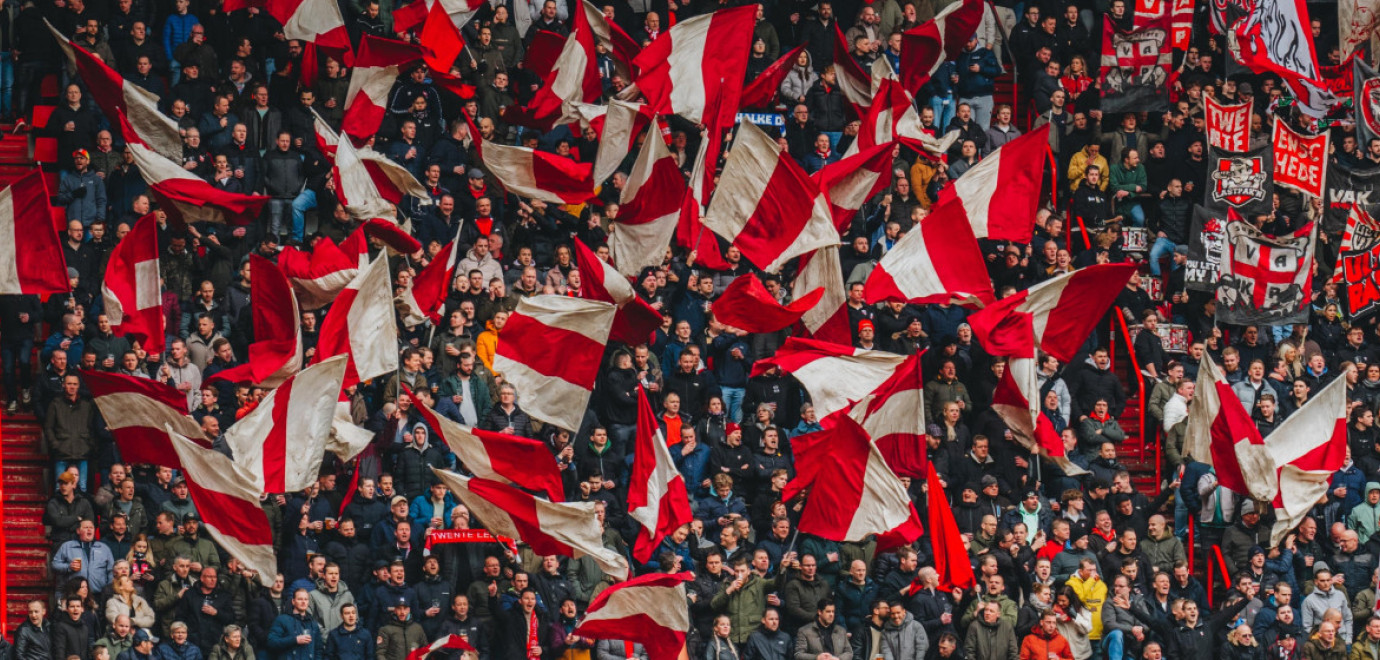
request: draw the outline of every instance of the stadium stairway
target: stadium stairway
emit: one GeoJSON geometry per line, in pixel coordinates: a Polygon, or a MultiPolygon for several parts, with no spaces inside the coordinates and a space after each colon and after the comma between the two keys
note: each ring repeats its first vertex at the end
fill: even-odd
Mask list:
{"type": "Polygon", "coordinates": [[[53,593],[47,568],[50,549],[42,519],[48,494],[46,473],[50,462],[40,449],[41,429],[36,419],[30,414],[5,415],[0,413],[0,485],[3,489],[3,509],[0,513],[0,534],[3,538],[3,557],[6,582],[4,626],[9,637],[24,618],[27,602],[36,598],[46,599],[53,593]]]}
{"type": "MultiPolygon", "coordinates": [[[[48,569],[50,547],[43,524],[44,507],[49,496],[49,461],[41,447],[41,427],[31,413],[7,414],[0,408],[0,517],[0,570],[4,570],[3,585],[4,614],[0,627],[8,639],[26,616],[27,603],[35,598],[48,600],[53,593],[48,569]]],[[[39,100],[28,119],[30,130],[16,132],[12,123],[0,123],[0,189],[37,169],[42,170],[49,195],[56,195],[58,184],[56,138],[35,135],[34,127],[43,127],[56,106],[58,95],[58,81],[54,75],[42,81],[39,100]]],[[[58,209],[54,212],[55,226],[59,226],[63,217],[58,209]]]]}
{"type": "Polygon", "coordinates": [[[1139,367],[1135,360],[1129,328],[1121,321],[1119,313],[1114,312],[1110,315],[1109,346],[1112,354],[1113,366],[1127,394],[1127,400],[1123,411],[1118,420],[1127,437],[1118,449],[1118,459],[1129,468],[1133,484],[1138,491],[1150,497],[1160,493],[1161,480],[1159,443],[1153,429],[1146,433],[1143,409],[1151,391],[1141,391],[1139,367]]]}

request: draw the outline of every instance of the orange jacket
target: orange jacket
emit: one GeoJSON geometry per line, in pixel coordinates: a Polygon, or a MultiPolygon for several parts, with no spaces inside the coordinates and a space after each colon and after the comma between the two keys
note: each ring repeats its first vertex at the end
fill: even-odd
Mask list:
{"type": "Polygon", "coordinates": [[[1025,637],[1021,645],[1020,654],[1020,660],[1049,660],[1050,653],[1064,660],[1074,660],[1069,644],[1063,636],[1056,632],[1052,636],[1046,637],[1037,625],[1033,632],[1025,637]]]}

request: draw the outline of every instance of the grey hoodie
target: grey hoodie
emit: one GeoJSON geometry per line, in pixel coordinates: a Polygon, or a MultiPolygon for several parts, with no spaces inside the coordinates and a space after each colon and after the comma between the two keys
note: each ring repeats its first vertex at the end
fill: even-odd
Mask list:
{"type": "Polygon", "coordinates": [[[885,660],[923,660],[926,656],[929,646],[929,641],[923,626],[916,621],[911,613],[907,613],[904,620],[899,626],[889,619],[884,626],[882,642],[882,655],[885,660]]]}

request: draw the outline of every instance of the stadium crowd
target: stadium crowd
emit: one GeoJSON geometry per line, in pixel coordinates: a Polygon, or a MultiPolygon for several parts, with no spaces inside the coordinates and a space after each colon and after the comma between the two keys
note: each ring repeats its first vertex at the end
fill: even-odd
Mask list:
{"type": "MultiPolygon", "coordinates": [[[[403,658],[443,634],[464,634],[483,660],[646,660],[642,645],[572,635],[591,599],[613,582],[591,562],[484,543],[428,543],[431,533],[482,526],[426,468],[463,468],[416,411],[413,397],[459,423],[544,440],[559,463],[568,500],[601,502],[605,545],[626,554],[638,528],[626,504],[639,383],[649,392],[696,514],[637,572],[688,571],[689,655],[696,660],[1039,660],[1105,658],[1380,660],[1380,430],[1380,338],[1372,319],[1353,324],[1334,284],[1318,284],[1310,325],[1235,328],[1215,323],[1211,296],[1183,288],[1192,211],[1207,189],[1203,99],[1250,100],[1259,129],[1283,92],[1278,79],[1246,73],[1227,78],[1222,41],[1202,30],[1182,62],[1169,111],[1103,116],[1096,81],[1102,21],[1128,21],[1128,2],[997,1],[1016,21],[999,45],[975,37],[924,86],[916,101],[925,130],[961,136],[939,161],[898,146],[890,187],[866,203],[841,241],[849,324],[857,346],[924,356],[928,459],[947,492],[904,480],[921,512],[927,497],[948,497],[979,580],[973,589],[941,588],[928,538],[893,552],[796,533],[802,503],[779,495],[794,472],[790,439],[821,428],[804,388],[777,368],[751,377],[751,364],[774,353],[788,333],[748,334],[714,320],[713,300],[737,277],[756,270],[729,246],[726,270],[706,271],[679,247],[634,282],[637,293],[666,319],[645,345],[611,345],[582,428],[561,430],[527,416],[519,393],[493,369],[494,346],[518,300],[541,293],[578,294],[571,239],[603,247],[632,155],[590,204],[558,206],[507,194],[474,154],[462,112],[489,138],[592,162],[598,137],[564,127],[542,134],[503,123],[502,109],[529,101],[541,80],[521,62],[539,30],[568,34],[570,6],[562,0],[483,7],[469,25],[453,71],[477,89],[469,99],[434,84],[425,65],[400,75],[373,148],[407,167],[430,191],[432,205],[401,205],[424,252],[392,259],[398,289],[458,233],[463,254],[441,327],[400,328],[399,372],[351,391],[353,421],[377,435],[369,451],[347,465],[328,457],[314,488],[264,495],[281,571],[270,588],[206,536],[183,477],[167,467],[124,464],[82,379],[97,369],[161,381],[185,392],[191,413],[211,441],[254,408],[265,392],[251,385],[203,382],[245,357],[253,332],[247,256],[346,236],[356,227],[328,184],[329,165],[317,148],[311,110],[338,128],[351,72],[324,56],[312,85],[300,84],[303,51],[266,12],[199,0],[30,0],[0,3],[0,114],[24,120],[38,102],[44,76],[60,76],[62,99],[37,135],[57,138],[70,296],[0,296],[0,339],[8,413],[29,408],[41,423],[56,487],[43,518],[52,540],[53,599],[33,602],[5,651],[16,660],[403,658]],[[958,305],[864,304],[866,274],[926,214],[941,190],[1029,125],[1050,124],[1057,200],[1040,211],[1031,245],[982,242],[995,288],[1004,295],[1089,264],[1138,260],[1164,300],[1134,276],[1112,310],[1143,329],[1133,347],[1145,381],[1145,433],[1165,462],[1161,495],[1138,491],[1117,451],[1128,435],[1119,420],[1138,384],[1117,376],[1101,335],[1088,338],[1085,361],[1041,360],[1041,406],[1084,475],[1067,475],[1021,448],[989,403],[1006,362],[983,351],[958,305]],[[157,210],[110,117],[104,117],[44,26],[44,20],[160,99],[185,136],[183,168],[225,190],[271,196],[264,217],[246,227],[201,223],[160,229],[162,305],[170,336],[165,355],[111,332],[100,294],[107,256],[138,218],[157,210]],[[1308,518],[1277,545],[1269,544],[1272,508],[1218,486],[1212,470],[1181,451],[1201,355],[1217,361],[1264,433],[1336,378],[1348,379],[1350,458],[1308,518]],[[1192,338],[1186,353],[1168,353],[1154,330],[1163,322],[1185,325],[1192,338]],[[1210,595],[1201,572],[1218,545],[1231,585],[1210,595]],[[994,103],[998,77],[1016,72],[1016,107],[994,103]],[[1153,238],[1142,250],[1124,250],[1124,230],[1148,226],[1153,238]],[[512,12],[531,12],[530,29],[520,35],[512,12]]],[[[840,159],[861,127],[835,81],[833,35],[840,29],[864,71],[879,57],[899,68],[900,32],[930,20],[947,0],[779,1],[760,8],[747,78],[804,43],[772,106],[783,146],[809,173],[840,159]]],[[[738,2],[612,1],[602,11],[644,45],[683,19],[738,2]]],[[[340,2],[351,36],[394,37],[391,0],[340,2]]],[[[1289,233],[1322,211],[1281,186],[1272,213],[1247,219],[1273,234],[1289,233]]],[[[668,147],[687,174],[702,136],[694,125],[671,116],[668,147]]],[[[1380,167],[1380,148],[1338,128],[1336,160],[1380,167]]],[[[605,52],[598,64],[610,96],[628,85],[605,52]]],[[[793,268],[763,279],[781,302],[788,302],[793,268]]],[[[301,322],[309,360],[322,315],[306,311],[301,322]]],[[[1321,22],[1312,22],[1321,52],[1336,53],[1321,22]]]]}

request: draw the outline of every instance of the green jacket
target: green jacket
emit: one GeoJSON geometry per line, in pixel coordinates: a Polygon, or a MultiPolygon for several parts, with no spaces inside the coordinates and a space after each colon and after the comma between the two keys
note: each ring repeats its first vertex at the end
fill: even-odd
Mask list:
{"type": "Polygon", "coordinates": [[[1120,161],[1111,167],[1110,188],[1108,192],[1114,195],[1118,191],[1127,191],[1130,195],[1119,200],[1116,204],[1116,210],[1119,215],[1126,215],[1131,207],[1137,202],[1137,186],[1142,194],[1148,190],[1147,174],[1143,164],[1139,164],[1129,170],[1120,161]]]}
{"type": "Polygon", "coordinates": [[[380,660],[405,660],[412,651],[428,644],[427,636],[420,625],[410,619],[405,622],[399,621],[394,617],[382,625],[379,630],[375,656],[380,660]]]}
{"type": "Polygon", "coordinates": [[[199,535],[194,541],[185,536],[181,536],[170,543],[170,548],[174,555],[182,555],[187,557],[194,563],[200,563],[203,567],[210,566],[221,568],[221,562],[220,555],[214,544],[208,538],[199,535]]]}
{"type": "Polygon", "coordinates": [[[990,660],[1017,660],[1019,656],[1019,646],[1013,624],[1005,620],[1005,614],[995,625],[975,620],[968,628],[964,646],[967,658],[990,660]]]}
{"type": "Polygon", "coordinates": [[[749,578],[740,590],[727,594],[728,583],[712,598],[711,607],[715,612],[726,614],[730,619],[732,626],[730,638],[735,644],[744,644],[750,635],[758,626],[767,606],[767,593],[778,590],[781,582],[781,575],[773,579],[766,579],[750,573],[749,578]]]}
{"type": "Polygon", "coordinates": [[[1000,620],[1006,623],[1013,628],[1017,620],[1019,609],[1015,601],[1004,595],[995,597],[984,595],[971,602],[961,620],[961,625],[965,627],[978,620],[977,610],[980,606],[984,606],[991,601],[999,603],[1001,612],[1000,620]]]}
{"type": "MultiPolygon", "coordinates": [[[[1360,539],[1368,539],[1378,531],[1380,531],[1380,504],[1374,505],[1370,504],[1368,499],[1364,500],[1352,510],[1346,521],[1348,528],[1357,531],[1360,539]]],[[[1368,498],[1369,490],[1380,489],[1380,483],[1372,481],[1367,483],[1362,498],[1368,498]]]]}

